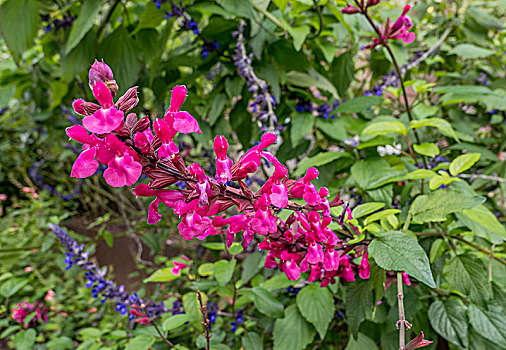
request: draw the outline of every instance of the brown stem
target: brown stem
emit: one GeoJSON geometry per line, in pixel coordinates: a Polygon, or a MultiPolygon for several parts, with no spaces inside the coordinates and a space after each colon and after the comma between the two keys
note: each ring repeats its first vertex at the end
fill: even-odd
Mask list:
{"type": "Polygon", "coordinates": [[[402,273],[397,271],[397,287],[398,295],[397,293],[398,301],[398,305],[399,321],[397,322],[397,326],[399,329],[399,350],[405,350],[405,336],[406,324],[404,306],[403,299],[404,297],[403,292],[403,288],[402,273]]]}
{"type": "Polygon", "coordinates": [[[506,260],[495,255],[494,254],[493,250],[489,250],[473,243],[469,241],[468,241],[461,237],[456,235],[448,235],[443,233],[437,232],[418,232],[414,234],[421,237],[426,236],[444,236],[458,240],[488,255],[492,258],[498,261],[504,265],[506,265],[506,260]]]}
{"type": "Polygon", "coordinates": [[[211,337],[209,333],[209,327],[210,325],[209,320],[207,314],[207,308],[203,306],[202,296],[200,291],[197,287],[197,293],[198,299],[200,306],[200,310],[202,315],[202,319],[201,324],[203,325],[204,329],[204,335],[206,339],[207,347],[206,345],[206,350],[210,350],[210,339],[211,337]]]}
{"type": "Polygon", "coordinates": [[[169,341],[161,332],[159,328],[156,324],[154,320],[151,319],[150,322],[155,328],[159,335],[165,342],[168,345],[172,348],[173,346],[174,348],[174,344],[169,341]]]}

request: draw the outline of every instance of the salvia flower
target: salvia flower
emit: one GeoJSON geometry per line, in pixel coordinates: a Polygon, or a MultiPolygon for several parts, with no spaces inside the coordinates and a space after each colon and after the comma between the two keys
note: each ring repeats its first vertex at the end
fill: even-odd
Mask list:
{"type": "Polygon", "coordinates": [[[66,270],[75,265],[85,271],[85,276],[87,280],[86,287],[91,288],[91,293],[94,298],[102,297],[101,302],[104,302],[109,299],[116,303],[116,310],[123,315],[128,314],[128,308],[135,313],[129,315],[137,318],[136,312],[145,312],[146,314],[142,319],[147,318],[148,322],[151,318],[155,318],[167,311],[162,303],[156,303],[152,301],[145,302],[135,293],[131,295],[125,290],[123,285],[118,286],[112,281],[107,279],[107,269],[101,269],[93,262],[89,258],[89,252],[84,250],[84,245],[80,245],[62,228],[54,224],[48,225],[60,242],[67,251],[65,261],[67,265],[66,270]]]}
{"type": "Polygon", "coordinates": [[[25,301],[22,302],[17,304],[17,306],[12,309],[12,318],[21,324],[25,328],[31,327],[35,327],[39,321],[48,322],[48,308],[41,302],[37,301],[32,304],[25,301]],[[27,316],[31,315],[34,314],[34,316],[27,320],[27,316]]]}

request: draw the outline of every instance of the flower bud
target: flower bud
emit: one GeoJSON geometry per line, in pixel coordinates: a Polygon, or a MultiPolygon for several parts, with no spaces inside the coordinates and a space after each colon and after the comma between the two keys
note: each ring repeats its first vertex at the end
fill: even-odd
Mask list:
{"type": "Polygon", "coordinates": [[[367,3],[366,7],[369,7],[377,5],[381,0],[368,0],[367,3]]]}
{"type": "Polygon", "coordinates": [[[85,101],[82,99],[78,99],[73,101],[72,106],[74,110],[77,114],[84,115],[86,115],[86,112],[82,105],[85,101]]]}
{"type": "Polygon", "coordinates": [[[117,108],[127,113],[137,105],[139,100],[137,94],[137,86],[130,88],[124,95],[119,98],[116,104],[117,108]]]}
{"type": "Polygon", "coordinates": [[[347,6],[343,9],[341,9],[341,12],[344,14],[355,14],[360,12],[361,11],[357,8],[349,4],[347,4],[347,6]]]}
{"type": "Polygon", "coordinates": [[[225,137],[221,135],[217,135],[214,141],[214,148],[217,158],[223,160],[227,158],[228,143],[225,137]]]}
{"type": "Polygon", "coordinates": [[[90,102],[83,102],[81,105],[85,112],[85,115],[91,115],[95,113],[96,111],[100,109],[100,106],[94,103],[90,102]]]}
{"type": "Polygon", "coordinates": [[[100,81],[105,83],[106,82],[114,79],[113,74],[111,69],[108,65],[103,62],[105,61],[100,62],[97,60],[95,60],[90,69],[89,74],[89,85],[92,90],[96,82],[100,81]]]}

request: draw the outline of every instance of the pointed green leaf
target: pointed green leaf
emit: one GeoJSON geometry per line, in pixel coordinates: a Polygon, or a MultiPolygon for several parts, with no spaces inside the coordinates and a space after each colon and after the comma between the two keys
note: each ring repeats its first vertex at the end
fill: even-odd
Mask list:
{"type": "Polygon", "coordinates": [[[430,287],[436,286],[433,278],[428,258],[425,252],[414,237],[399,231],[390,231],[379,236],[377,240],[373,240],[369,246],[369,252],[379,266],[386,270],[400,271],[404,271],[409,275],[424,283],[430,287]]]}
{"type": "Polygon", "coordinates": [[[334,315],[335,309],[333,298],[328,288],[321,287],[317,284],[310,284],[298,292],[296,299],[297,307],[306,320],[312,324],[317,330],[321,339],[324,339],[328,327],[334,315]]]}
{"type": "Polygon", "coordinates": [[[468,308],[469,319],[472,326],[480,335],[503,348],[506,348],[506,329],[505,331],[506,318],[503,313],[498,313],[490,311],[486,311],[472,304],[468,308]]]}
{"type": "Polygon", "coordinates": [[[82,2],[82,4],[79,15],[72,25],[70,33],[66,43],[65,52],[65,56],[79,43],[92,27],[95,19],[101,8],[102,0],[88,0],[82,2]]]}
{"type": "Polygon", "coordinates": [[[461,155],[459,156],[450,163],[449,170],[452,175],[455,176],[467,170],[473,166],[480,158],[481,154],[479,153],[466,153],[468,154],[461,155]]]}
{"type": "Polygon", "coordinates": [[[284,307],[282,303],[275,298],[270,292],[262,288],[258,287],[254,287],[251,291],[252,291],[252,297],[255,307],[262,313],[267,316],[272,317],[281,317],[283,314],[284,307]]]}
{"type": "Polygon", "coordinates": [[[249,332],[242,336],[242,345],[244,349],[245,350],[263,350],[263,345],[261,337],[258,334],[254,332],[249,332]]]}
{"type": "Polygon", "coordinates": [[[274,326],[273,336],[274,340],[274,350],[304,350],[308,344],[311,343],[316,333],[314,329],[302,316],[299,312],[296,305],[290,305],[285,311],[285,317],[281,319],[277,319],[274,326]]]}
{"type": "Polygon", "coordinates": [[[219,261],[214,264],[214,271],[215,277],[218,282],[222,286],[226,284],[231,280],[236,264],[237,261],[235,259],[230,261],[222,260],[219,261]]]}
{"type": "Polygon", "coordinates": [[[398,133],[396,134],[406,135],[407,131],[406,127],[402,122],[396,121],[386,121],[382,122],[375,122],[370,124],[362,131],[362,135],[373,136],[380,135],[384,135],[392,133],[398,133]]]}
{"type": "Polygon", "coordinates": [[[369,280],[360,280],[348,284],[346,290],[346,314],[348,321],[350,331],[353,336],[352,338],[357,338],[360,324],[366,319],[366,311],[373,306],[372,287],[369,280]]]}
{"type": "Polygon", "coordinates": [[[467,325],[466,311],[464,306],[460,300],[451,298],[444,301],[437,301],[431,304],[428,313],[428,315],[432,328],[444,338],[458,346],[463,346],[467,349],[467,334],[468,330],[467,325]]]}

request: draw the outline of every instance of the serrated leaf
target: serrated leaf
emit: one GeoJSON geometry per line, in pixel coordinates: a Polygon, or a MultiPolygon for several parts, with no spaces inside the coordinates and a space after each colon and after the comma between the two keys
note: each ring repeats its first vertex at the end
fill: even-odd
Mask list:
{"type": "Polygon", "coordinates": [[[293,27],[288,27],[288,30],[293,39],[293,45],[296,51],[300,50],[306,38],[310,31],[310,27],[307,25],[301,25],[303,26],[293,27]]]}
{"type": "Polygon", "coordinates": [[[143,280],[144,283],[153,282],[166,282],[174,280],[180,277],[181,276],[175,275],[171,272],[172,268],[163,268],[157,270],[151,275],[147,278],[143,280]]]}
{"type": "Polygon", "coordinates": [[[304,136],[308,135],[312,130],[315,122],[315,118],[310,114],[295,113],[291,120],[291,126],[290,139],[293,146],[297,146],[304,138],[304,136]]]}
{"type": "Polygon", "coordinates": [[[483,205],[480,205],[470,209],[464,209],[461,213],[455,213],[460,222],[466,226],[479,236],[486,239],[492,243],[499,244],[506,239],[506,230],[503,225],[492,212],[483,205]]]}
{"type": "Polygon", "coordinates": [[[366,218],[364,223],[366,226],[370,223],[390,216],[393,215],[397,214],[401,212],[401,210],[397,209],[387,209],[373,214],[370,216],[366,218]]]}
{"type": "Polygon", "coordinates": [[[361,96],[349,100],[342,103],[335,111],[338,112],[351,114],[352,113],[357,113],[362,112],[373,106],[378,104],[382,102],[382,98],[378,96],[361,96]]]}
{"type": "Polygon", "coordinates": [[[261,337],[258,334],[254,332],[248,332],[241,338],[242,342],[242,347],[243,345],[244,350],[263,350],[263,346],[261,337]]]}
{"type": "Polygon", "coordinates": [[[281,273],[277,275],[276,275],[268,280],[261,283],[260,286],[261,287],[269,291],[270,291],[278,289],[286,288],[294,284],[295,283],[294,281],[290,281],[286,275],[287,274],[281,273]]]}
{"type": "Polygon", "coordinates": [[[453,129],[450,124],[450,123],[443,119],[439,118],[427,118],[422,120],[413,120],[410,124],[410,128],[417,129],[421,127],[429,126],[431,127],[435,127],[444,135],[449,136],[453,138],[457,141],[459,140],[453,129]]]}
{"type": "Polygon", "coordinates": [[[368,202],[370,203],[366,203],[356,206],[352,211],[352,217],[355,218],[359,218],[375,211],[381,209],[385,206],[385,203],[379,202],[368,202]]]}
{"type": "Polygon", "coordinates": [[[7,46],[17,62],[20,59],[22,54],[30,47],[40,25],[40,18],[38,14],[39,2],[32,0],[8,0],[3,2],[0,8],[0,30],[7,46]]]}
{"type": "Polygon", "coordinates": [[[437,155],[439,155],[440,151],[437,145],[433,143],[423,143],[419,145],[414,143],[413,147],[414,151],[420,154],[432,157],[434,157],[437,155]]]}
{"type": "Polygon", "coordinates": [[[346,347],[345,350],[377,350],[378,348],[375,342],[370,338],[362,333],[358,333],[358,337],[355,339],[354,337],[350,337],[346,347]]]}
{"type": "Polygon", "coordinates": [[[354,282],[348,284],[346,290],[346,314],[350,331],[354,338],[357,338],[360,324],[366,319],[366,311],[373,306],[372,291],[372,287],[369,280],[362,280],[354,282]]]}
{"type": "Polygon", "coordinates": [[[311,343],[316,333],[313,327],[307,322],[305,320],[299,312],[296,305],[290,305],[285,311],[285,317],[281,319],[277,319],[274,326],[273,336],[274,340],[274,350],[304,350],[308,344],[311,343]]]}
{"type": "Polygon", "coordinates": [[[321,339],[324,339],[326,332],[335,312],[335,308],[333,298],[328,288],[321,287],[317,284],[312,284],[305,287],[297,293],[296,301],[298,309],[305,319],[315,327],[319,334],[321,339]]]}
{"type": "Polygon", "coordinates": [[[298,176],[302,175],[306,172],[309,167],[318,167],[327,164],[336,160],[343,157],[350,157],[348,153],[344,152],[321,152],[316,155],[312,157],[307,157],[302,159],[299,163],[297,169],[294,173],[294,176],[298,176]]]}
{"type": "Polygon", "coordinates": [[[458,346],[463,346],[467,349],[467,334],[468,330],[467,325],[466,311],[464,306],[460,300],[450,298],[444,301],[437,301],[431,304],[428,313],[428,317],[432,327],[438,333],[444,338],[458,346]]]}
{"type": "Polygon", "coordinates": [[[492,342],[506,349],[506,333],[504,325],[506,324],[506,317],[502,314],[484,310],[472,304],[468,307],[468,312],[470,323],[475,330],[482,336],[492,342]]]}
{"type": "Polygon", "coordinates": [[[415,238],[399,231],[390,231],[380,235],[377,240],[373,240],[369,246],[369,252],[379,266],[386,270],[400,271],[404,271],[411,276],[430,287],[436,286],[433,278],[428,258],[425,252],[415,238]]]}
{"type": "Polygon", "coordinates": [[[101,8],[102,2],[101,0],[88,0],[83,2],[77,19],[73,22],[69,36],[66,42],[65,55],[67,55],[79,43],[92,27],[95,19],[101,8]]]}
{"type": "Polygon", "coordinates": [[[236,264],[236,259],[228,261],[224,260],[221,260],[217,261],[214,265],[214,271],[215,277],[218,282],[222,286],[226,284],[231,280],[236,264]]]}
{"type": "Polygon", "coordinates": [[[463,43],[465,44],[460,44],[456,46],[447,53],[450,54],[455,54],[463,58],[469,59],[480,58],[484,58],[494,54],[494,50],[485,49],[475,45],[471,44],[463,43]]]}
{"type": "Polygon", "coordinates": [[[267,316],[272,317],[281,317],[283,314],[284,307],[282,303],[272,296],[270,292],[265,289],[259,287],[255,287],[251,289],[252,297],[255,307],[262,313],[267,316]]]}
{"type": "Polygon", "coordinates": [[[491,295],[491,290],[487,278],[488,275],[486,263],[480,259],[470,255],[462,254],[464,255],[457,255],[443,267],[443,274],[445,279],[450,283],[452,287],[469,296],[471,300],[480,303],[490,299],[491,295]]]}
{"type": "Polygon", "coordinates": [[[142,334],[130,339],[126,345],[125,350],[148,350],[155,341],[157,339],[153,336],[148,334],[142,334]]]}
{"type": "Polygon", "coordinates": [[[475,207],[481,204],[485,199],[480,196],[476,196],[462,191],[446,190],[438,190],[427,195],[418,196],[414,201],[410,209],[413,223],[421,223],[437,221],[444,221],[450,214],[475,207]]]}
{"type": "Polygon", "coordinates": [[[241,264],[243,271],[242,269],[241,279],[243,284],[247,283],[262,269],[263,265],[264,256],[259,252],[255,252],[250,255],[244,260],[243,264],[241,264]]]}
{"type": "Polygon", "coordinates": [[[479,153],[466,153],[468,154],[461,155],[456,158],[450,163],[449,170],[452,175],[455,176],[467,170],[473,166],[480,158],[481,154],[479,153]]]}
{"type": "Polygon", "coordinates": [[[164,321],[162,325],[162,329],[166,332],[177,328],[185,324],[191,318],[186,314],[178,314],[170,317],[165,320],[164,321]]]}
{"type": "Polygon", "coordinates": [[[384,135],[392,133],[398,133],[396,134],[406,135],[407,131],[406,127],[402,122],[396,121],[386,121],[382,122],[375,122],[369,125],[362,131],[362,135],[373,136],[380,135],[384,135]]]}

